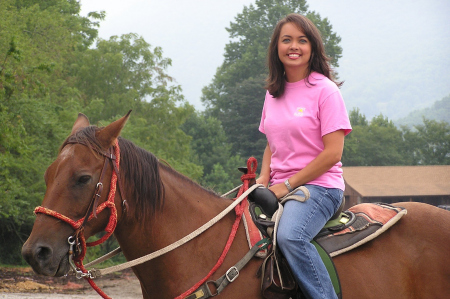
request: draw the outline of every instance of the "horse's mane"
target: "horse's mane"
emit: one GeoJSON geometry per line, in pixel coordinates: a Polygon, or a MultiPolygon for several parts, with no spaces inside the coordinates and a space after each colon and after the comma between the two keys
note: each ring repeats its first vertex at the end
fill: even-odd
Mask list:
{"type": "MultiPolygon", "coordinates": [[[[120,173],[121,178],[127,185],[129,193],[125,196],[135,198],[135,218],[142,221],[148,215],[152,215],[163,205],[164,193],[164,187],[160,178],[158,160],[153,154],[137,146],[130,141],[123,138],[119,137],[119,145],[121,154],[120,173]]],[[[105,152],[101,145],[97,139],[95,134],[101,129],[95,126],[89,126],[68,137],[62,145],[60,151],[66,145],[70,143],[82,143],[95,152],[105,152]]]]}
{"type": "Polygon", "coordinates": [[[169,172],[174,176],[184,181],[191,186],[200,190],[205,191],[211,195],[215,196],[213,197],[221,198],[220,194],[219,194],[213,190],[205,188],[186,176],[177,171],[168,164],[167,162],[163,163],[159,162],[159,167],[169,172]]]}

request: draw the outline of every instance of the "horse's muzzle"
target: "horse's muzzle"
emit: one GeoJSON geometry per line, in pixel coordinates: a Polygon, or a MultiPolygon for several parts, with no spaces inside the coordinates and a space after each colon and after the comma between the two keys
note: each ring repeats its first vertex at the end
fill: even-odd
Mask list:
{"type": "Polygon", "coordinates": [[[70,269],[68,261],[68,246],[65,251],[61,250],[54,250],[51,246],[41,243],[37,243],[31,244],[28,239],[22,247],[22,256],[26,261],[33,269],[37,273],[42,275],[59,277],[65,275],[70,269]]]}

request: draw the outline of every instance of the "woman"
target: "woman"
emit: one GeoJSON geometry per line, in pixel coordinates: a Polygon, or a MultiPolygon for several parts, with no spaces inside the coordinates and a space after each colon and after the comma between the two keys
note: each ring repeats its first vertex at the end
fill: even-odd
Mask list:
{"type": "Polygon", "coordinates": [[[269,187],[279,199],[303,184],[310,192],[310,198],[304,203],[292,200],[286,203],[277,234],[277,244],[286,258],[303,293],[309,298],[337,298],[327,271],[316,249],[310,242],[337,210],[342,202],[344,185],[340,160],[343,152],[344,136],[351,132],[351,127],[345,106],[339,90],[340,83],[334,81],[319,31],[312,22],[303,16],[296,14],[290,14],[279,22],[274,30],[268,51],[269,74],[266,87],[267,91],[259,130],[266,135],[268,142],[264,152],[261,174],[257,182],[269,187]]]}

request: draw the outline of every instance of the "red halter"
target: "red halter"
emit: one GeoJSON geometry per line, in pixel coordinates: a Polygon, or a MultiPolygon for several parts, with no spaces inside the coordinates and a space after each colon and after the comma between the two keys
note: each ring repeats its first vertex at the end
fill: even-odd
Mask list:
{"type": "MultiPolygon", "coordinates": [[[[73,235],[69,239],[71,239],[75,242],[76,248],[74,254],[73,261],[78,268],[84,273],[88,272],[83,265],[83,260],[85,256],[87,247],[95,246],[101,244],[109,238],[115,230],[117,223],[117,210],[114,202],[117,185],[119,171],[120,157],[120,150],[118,142],[116,140],[116,145],[110,148],[108,153],[98,151],[99,154],[103,155],[105,159],[101,175],[92,199],[87,210],[85,217],[75,221],[57,212],[42,206],[35,207],[34,214],[42,213],[59,219],[69,224],[75,231],[73,235]],[[110,216],[109,221],[104,230],[106,233],[103,237],[96,241],[87,243],[84,236],[84,228],[85,224],[106,208],[110,208],[110,216]],[[102,180],[107,168],[107,160],[111,161],[113,168],[110,185],[110,189],[108,199],[104,202],[97,206],[99,200],[102,192],[103,186],[102,180]]],[[[90,277],[84,276],[95,290],[104,298],[110,298],[98,288],[90,277]]],[[[120,179],[119,184],[121,195],[122,195],[123,190],[120,179]]],[[[127,203],[123,196],[121,197],[126,208],[127,203]]],[[[71,143],[78,143],[87,146],[86,144],[77,142],[68,142],[71,143]]]]}

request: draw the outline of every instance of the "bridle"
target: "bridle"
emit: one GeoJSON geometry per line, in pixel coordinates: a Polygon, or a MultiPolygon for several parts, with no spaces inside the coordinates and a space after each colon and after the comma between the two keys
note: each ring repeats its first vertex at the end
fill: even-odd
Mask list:
{"type": "Polygon", "coordinates": [[[53,210],[40,206],[36,207],[34,211],[35,215],[39,213],[48,215],[68,223],[75,231],[68,239],[69,247],[69,262],[73,270],[77,275],[78,278],[85,277],[94,288],[96,287],[88,272],[83,265],[83,260],[85,256],[87,247],[95,246],[101,244],[109,238],[115,230],[117,223],[117,210],[114,201],[118,182],[119,186],[119,190],[122,200],[122,206],[124,211],[128,211],[128,205],[123,194],[122,182],[119,175],[120,155],[120,150],[118,141],[105,152],[93,148],[86,143],[78,141],[69,141],[65,144],[80,144],[89,147],[99,154],[104,157],[103,167],[93,195],[84,217],[76,221],[53,210]],[[84,229],[87,222],[94,218],[106,208],[110,209],[109,221],[104,230],[107,233],[97,241],[86,243],[84,233],[84,229]],[[99,200],[101,197],[104,184],[103,182],[109,162],[111,162],[113,169],[110,184],[110,190],[108,195],[108,199],[99,205],[99,200]]]}

